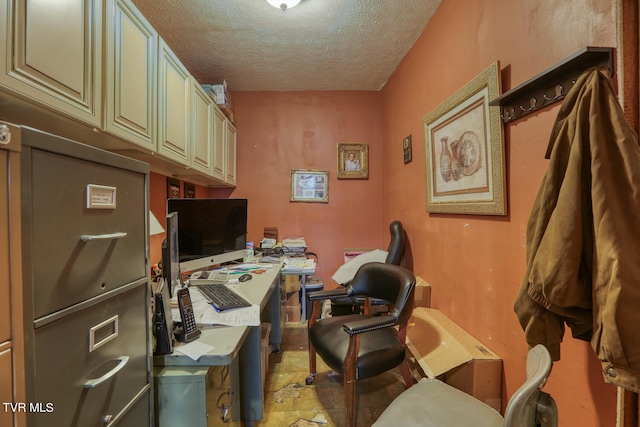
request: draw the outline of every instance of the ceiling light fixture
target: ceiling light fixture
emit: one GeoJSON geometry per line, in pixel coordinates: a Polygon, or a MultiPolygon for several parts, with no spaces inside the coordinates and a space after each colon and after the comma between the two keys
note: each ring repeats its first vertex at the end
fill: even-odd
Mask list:
{"type": "Polygon", "coordinates": [[[268,3],[274,7],[279,8],[283,11],[287,10],[288,8],[292,8],[299,4],[301,0],[267,0],[268,3]]]}

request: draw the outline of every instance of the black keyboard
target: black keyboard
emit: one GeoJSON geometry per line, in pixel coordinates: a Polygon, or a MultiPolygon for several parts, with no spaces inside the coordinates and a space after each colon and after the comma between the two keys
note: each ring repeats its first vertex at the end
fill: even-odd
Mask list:
{"type": "Polygon", "coordinates": [[[206,284],[195,286],[211,303],[217,311],[223,311],[229,309],[252,306],[249,302],[235,292],[226,285],[222,284],[206,284]]]}

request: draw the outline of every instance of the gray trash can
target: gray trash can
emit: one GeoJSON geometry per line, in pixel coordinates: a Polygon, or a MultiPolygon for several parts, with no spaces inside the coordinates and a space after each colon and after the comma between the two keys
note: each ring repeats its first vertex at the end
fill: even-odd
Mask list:
{"type": "MultiPolygon", "coordinates": [[[[316,275],[308,276],[306,280],[305,290],[306,296],[311,292],[323,290],[324,286],[321,277],[316,275]]],[[[306,310],[307,316],[311,316],[312,304],[307,297],[307,301],[305,301],[306,306],[306,310]]]]}

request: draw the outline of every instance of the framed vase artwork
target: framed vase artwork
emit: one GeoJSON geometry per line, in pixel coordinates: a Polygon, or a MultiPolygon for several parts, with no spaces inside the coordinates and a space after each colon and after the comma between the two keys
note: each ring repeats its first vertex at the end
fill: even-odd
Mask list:
{"type": "Polygon", "coordinates": [[[426,179],[427,211],[437,213],[492,215],[507,215],[505,182],[505,163],[500,106],[489,106],[489,102],[500,95],[500,63],[496,61],[462,88],[423,118],[426,164],[426,179]]]}
{"type": "Polygon", "coordinates": [[[359,143],[337,143],[337,177],[340,179],[361,179],[368,178],[368,145],[359,143]]]}
{"type": "Polygon", "coordinates": [[[317,170],[291,170],[291,186],[290,201],[295,202],[315,202],[328,203],[329,172],[317,170]]]}

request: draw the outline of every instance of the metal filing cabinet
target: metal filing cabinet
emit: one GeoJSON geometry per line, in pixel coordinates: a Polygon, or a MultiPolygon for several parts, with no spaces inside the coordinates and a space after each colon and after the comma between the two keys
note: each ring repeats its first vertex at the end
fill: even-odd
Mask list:
{"type": "Polygon", "coordinates": [[[75,142],[22,127],[21,189],[26,400],[43,410],[28,411],[28,426],[98,426],[130,427],[150,426],[152,422],[152,393],[150,381],[150,347],[148,265],[148,188],[149,168],[146,164],[75,142]]]}

